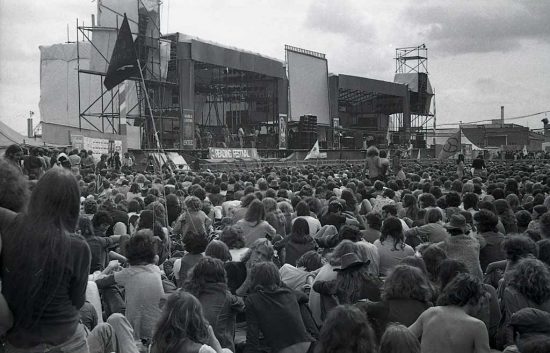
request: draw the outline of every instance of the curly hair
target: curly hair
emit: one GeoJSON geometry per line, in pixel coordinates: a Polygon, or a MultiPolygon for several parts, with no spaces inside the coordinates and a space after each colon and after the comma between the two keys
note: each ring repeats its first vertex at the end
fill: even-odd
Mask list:
{"type": "Polygon", "coordinates": [[[221,284],[225,290],[227,287],[227,277],[223,262],[221,260],[207,256],[205,256],[198,261],[191,271],[189,277],[184,286],[186,291],[198,298],[205,289],[208,284],[221,284]]]}
{"type": "Polygon", "coordinates": [[[190,231],[184,235],[182,240],[186,251],[192,254],[199,254],[205,251],[208,244],[208,240],[206,234],[198,233],[190,231]]]}
{"type": "Polygon", "coordinates": [[[184,203],[186,208],[189,212],[197,212],[201,210],[202,208],[202,203],[200,199],[198,197],[194,196],[189,196],[185,199],[184,203]]]}
{"type": "Polygon", "coordinates": [[[178,290],[169,297],[167,301],[162,314],[157,324],[152,340],[151,353],[176,353],[180,352],[182,342],[188,339],[199,344],[207,344],[210,340],[207,320],[204,315],[201,304],[198,299],[191,294],[181,290],[178,290]]]}
{"type": "Polygon", "coordinates": [[[474,219],[477,223],[477,228],[480,233],[490,232],[495,231],[498,223],[498,217],[492,212],[486,209],[482,209],[474,215],[474,219]]]}
{"type": "Polygon", "coordinates": [[[349,305],[339,305],[331,310],[328,314],[319,335],[319,340],[315,349],[315,353],[354,353],[358,352],[365,353],[376,353],[376,343],[373,330],[370,326],[365,313],[355,306],[349,305]]]}
{"type": "Polygon", "coordinates": [[[244,237],[240,229],[233,226],[228,226],[223,229],[219,239],[227,245],[231,249],[240,249],[245,247],[244,237]]]}
{"type": "Polygon", "coordinates": [[[518,262],[510,274],[508,285],[515,289],[527,298],[539,305],[542,304],[550,299],[550,271],[546,265],[538,259],[526,258],[518,262]]]}
{"type": "Polygon", "coordinates": [[[451,282],[444,287],[437,301],[437,306],[445,306],[454,305],[462,307],[469,304],[476,305],[483,296],[485,292],[480,280],[468,273],[460,273],[453,278],[451,282]]]}
{"type": "Polygon", "coordinates": [[[420,269],[407,265],[397,265],[386,279],[384,285],[384,292],[382,296],[384,300],[395,299],[414,299],[424,303],[428,302],[431,294],[427,280],[420,269]]]}
{"type": "Polygon", "coordinates": [[[267,289],[272,290],[276,288],[281,286],[282,282],[280,276],[277,266],[272,262],[260,262],[253,264],[250,274],[250,281],[251,283],[250,288],[254,291],[261,289],[267,289]]]}
{"type": "Polygon", "coordinates": [[[537,250],[536,243],[530,238],[525,236],[519,235],[512,235],[505,238],[502,245],[503,249],[506,254],[507,259],[513,262],[516,262],[521,259],[530,255],[537,256],[537,250]]]}
{"type": "Polygon", "coordinates": [[[381,338],[379,353],[421,353],[419,341],[406,326],[399,324],[389,324],[381,338]]]}

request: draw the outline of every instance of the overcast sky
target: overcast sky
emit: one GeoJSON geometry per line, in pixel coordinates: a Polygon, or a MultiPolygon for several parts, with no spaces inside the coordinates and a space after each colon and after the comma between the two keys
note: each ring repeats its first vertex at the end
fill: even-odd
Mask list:
{"type": "MultiPolygon", "coordinates": [[[[326,53],[330,73],[342,73],[392,81],[395,69],[395,48],[425,44],[429,50],[428,68],[432,85],[435,89],[438,123],[464,122],[499,118],[501,105],[505,105],[505,117],[512,117],[550,110],[550,1],[540,0],[484,0],[468,1],[436,0],[368,0],[230,0],[164,0],[162,22],[163,32],[181,32],[224,44],[256,52],[283,60],[285,44],[326,53]]],[[[96,11],[96,3],[88,0],[0,0],[0,120],[24,133],[29,110],[34,110],[39,117],[40,56],[38,46],[67,41],[66,27],[70,24],[70,39],[74,41],[76,17],[90,25],[90,15],[96,11]]],[[[542,114],[531,118],[513,121],[534,128],[542,128],[542,114]]]]}

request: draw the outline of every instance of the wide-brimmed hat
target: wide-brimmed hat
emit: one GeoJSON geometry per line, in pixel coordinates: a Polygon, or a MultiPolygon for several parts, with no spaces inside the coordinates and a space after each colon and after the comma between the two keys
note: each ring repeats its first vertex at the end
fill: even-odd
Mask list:
{"type": "Polygon", "coordinates": [[[452,215],[449,222],[443,226],[447,229],[460,229],[464,231],[466,231],[468,227],[466,219],[463,215],[457,214],[453,214],[455,215],[452,215]]]}
{"type": "Polygon", "coordinates": [[[370,263],[370,259],[366,262],[361,260],[356,253],[346,253],[348,254],[344,254],[341,258],[341,265],[334,268],[334,271],[342,271],[353,267],[365,265],[370,263]]]}

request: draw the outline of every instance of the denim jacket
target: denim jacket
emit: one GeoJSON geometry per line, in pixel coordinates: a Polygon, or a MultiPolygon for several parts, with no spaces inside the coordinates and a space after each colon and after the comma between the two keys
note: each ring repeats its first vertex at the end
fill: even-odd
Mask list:
{"type": "Polygon", "coordinates": [[[236,314],[244,311],[244,304],[243,299],[232,294],[228,290],[226,285],[222,283],[211,283],[206,285],[198,298],[202,305],[204,313],[206,317],[213,329],[216,336],[219,341],[222,348],[228,348],[233,352],[235,351],[234,342],[236,314]]]}

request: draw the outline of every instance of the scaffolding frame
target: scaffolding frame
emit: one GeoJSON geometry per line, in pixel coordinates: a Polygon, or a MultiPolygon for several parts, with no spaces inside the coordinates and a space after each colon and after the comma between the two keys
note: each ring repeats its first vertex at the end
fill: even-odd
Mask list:
{"type": "MultiPolygon", "coordinates": [[[[435,134],[436,125],[435,96],[435,91],[433,96],[433,112],[431,102],[427,112],[421,112],[420,109],[411,106],[410,121],[410,126],[406,126],[402,113],[394,114],[390,116],[389,127],[388,133],[392,142],[394,134],[399,134],[399,141],[408,140],[412,145],[415,140],[427,141],[428,131],[432,130],[435,134]]],[[[395,74],[410,73],[418,74],[418,100],[419,104],[425,100],[430,98],[426,90],[429,81],[428,58],[428,49],[424,43],[418,46],[395,48],[395,74]],[[425,82],[419,78],[421,74],[425,74],[427,78],[425,82]]]]}
{"type": "MultiPolygon", "coordinates": [[[[162,37],[159,26],[147,11],[140,11],[140,6],[146,8],[142,0],[136,0],[136,5],[138,9],[138,22],[129,17],[128,21],[138,25],[138,33],[131,33],[136,36],[136,54],[144,76],[145,87],[143,85],[139,76],[130,78],[126,81],[134,82],[137,101],[127,108],[125,117],[127,121],[132,121],[134,126],[141,126],[142,147],[151,148],[155,146],[153,133],[154,129],[151,124],[155,124],[156,128],[161,131],[166,113],[173,108],[164,106],[167,87],[177,86],[176,82],[170,82],[161,78],[161,59],[160,40],[168,40],[162,37]],[[153,123],[147,116],[145,109],[145,95],[144,88],[149,93],[151,100],[151,109],[153,113],[153,123]],[[155,27],[147,34],[146,23],[152,23],[155,27]],[[155,72],[154,66],[158,66],[158,73],[155,72]],[[148,54],[153,49],[153,55],[148,54]]],[[[118,87],[109,91],[105,89],[103,83],[106,73],[92,70],[82,69],[80,63],[80,42],[89,42],[92,50],[98,53],[108,66],[109,61],[91,39],[94,31],[116,31],[118,35],[119,24],[124,15],[98,1],[98,12],[102,10],[109,11],[116,15],[116,27],[90,26],[80,25],[77,18],[76,25],[77,65],[79,125],[79,129],[82,130],[83,120],[97,131],[102,133],[119,134],[123,133],[121,125],[120,92],[118,87]],[[81,75],[92,75],[100,77],[100,87],[95,89],[100,93],[89,104],[83,106],[81,96],[81,75]],[[92,108],[99,102],[102,102],[100,112],[91,112],[92,108]]],[[[156,10],[160,17],[160,1],[156,10]]]]}

